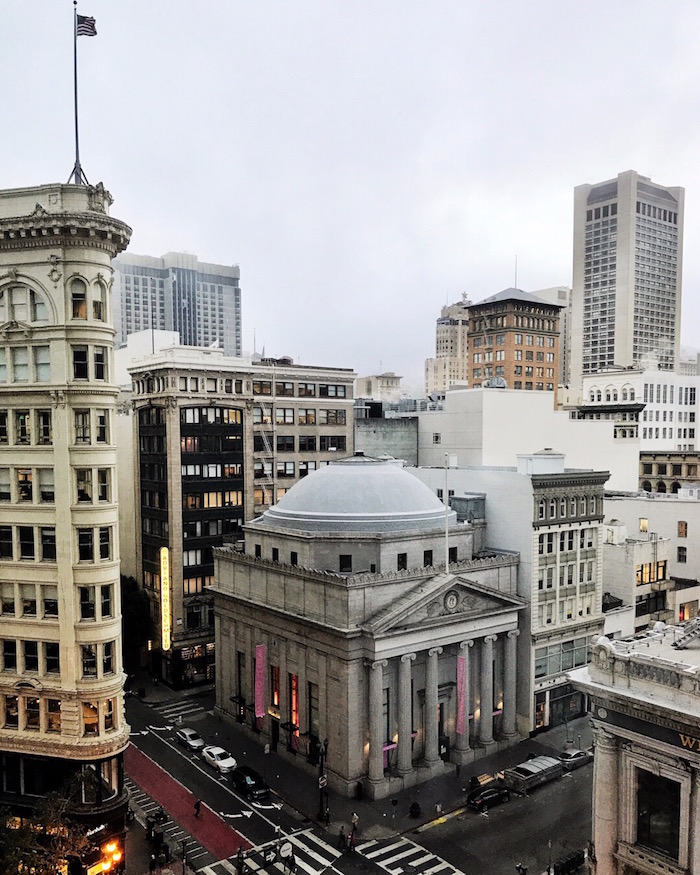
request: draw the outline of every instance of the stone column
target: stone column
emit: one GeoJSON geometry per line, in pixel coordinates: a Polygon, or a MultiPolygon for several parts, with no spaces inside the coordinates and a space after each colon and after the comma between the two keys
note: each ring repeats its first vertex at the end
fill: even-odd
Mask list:
{"type": "Polygon", "coordinates": [[[593,822],[592,826],[594,851],[596,860],[596,875],[615,875],[618,871],[615,855],[618,842],[618,797],[619,789],[618,766],[618,743],[617,738],[594,724],[593,731],[595,742],[593,822]]]}
{"type": "Polygon", "coordinates": [[[481,650],[480,706],[480,734],[479,741],[482,746],[494,744],[493,732],[493,644],[497,639],[497,635],[487,635],[482,639],[481,650]]]}
{"type": "Polygon", "coordinates": [[[468,640],[460,643],[458,656],[464,656],[465,662],[465,671],[466,679],[464,695],[464,720],[465,730],[464,734],[456,733],[454,749],[457,755],[457,762],[461,762],[464,757],[463,755],[470,750],[469,739],[469,721],[470,699],[470,665],[469,652],[474,644],[474,640],[468,640]]]}
{"type": "Polygon", "coordinates": [[[399,664],[398,735],[398,773],[404,775],[412,770],[412,752],[413,708],[411,684],[411,664],[416,658],[416,653],[409,653],[401,656],[399,664]]]}
{"type": "Polygon", "coordinates": [[[511,737],[516,735],[516,675],[518,630],[514,629],[507,633],[505,644],[504,688],[503,703],[502,732],[505,737],[511,737]]]}
{"type": "Polygon", "coordinates": [[[438,657],[442,652],[442,647],[435,647],[428,650],[426,666],[425,711],[424,715],[425,729],[425,738],[424,759],[427,765],[433,765],[439,763],[438,716],[438,657]]]}
{"type": "Polygon", "coordinates": [[[690,815],[688,820],[689,838],[688,846],[689,850],[688,869],[692,872],[700,872],[700,770],[691,766],[692,781],[690,791],[690,815]]]}
{"type": "Polygon", "coordinates": [[[381,660],[369,663],[369,714],[370,742],[368,775],[370,782],[377,783],[383,782],[383,725],[383,669],[387,664],[387,660],[381,660]]]}

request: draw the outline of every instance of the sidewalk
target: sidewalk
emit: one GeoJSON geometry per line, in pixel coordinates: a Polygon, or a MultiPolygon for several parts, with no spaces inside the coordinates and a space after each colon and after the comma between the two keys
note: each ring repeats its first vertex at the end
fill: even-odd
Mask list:
{"type": "MultiPolygon", "coordinates": [[[[391,800],[349,799],[329,790],[327,795],[331,816],[330,824],[318,823],[328,834],[327,841],[334,846],[341,826],[348,830],[354,812],[359,816],[359,830],[363,839],[377,839],[422,828],[434,820],[464,805],[470,777],[489,773],[495,773],[524,760],[530,754],[556,754],[570,747],[590,748],[592,741],[589,717],[580,717],[566,725],[558,726],[504,750],[495,752],[459,769],[447,762],[443,774],[421,785],[395,793],[396,805],[391,800]],[[419,818],[411,817],[409,811],[412,803],[418,803],[421,811],[419,818]]],[[[267,754],[245,730],[215,713],[206,712],[191,721],[208,743],[217,743],[230,749],[240,763],[249,765],[266,776],[271,788],[309,822],[316,822],[319,808],[318,772],[285,756],[272,753],[267,754]]],[[[140,676],[133,688],[140,687],[145,691],[144,702],[149,705],[158,705],[194,697],[211,696],[212,687],[175,691],[140,676]]],[[[133,875],[142,875],[136,868],[133,875]]]]}

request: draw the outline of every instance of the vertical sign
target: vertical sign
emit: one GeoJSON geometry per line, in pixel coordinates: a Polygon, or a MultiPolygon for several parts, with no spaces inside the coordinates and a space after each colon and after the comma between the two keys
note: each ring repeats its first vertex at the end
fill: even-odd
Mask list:
{"type": "Polygon", "coordinates": [[[465,700],[466,696],[466,660],[464,656],[457,656],[457,706],[456,729],[457,734],[464,735],[466,730],[465,711],[466,713],[466,704],[465,700]]]}
{"type": "Polygon", "coordinates": [[[266,655],[266,644],[256,645],[255,662],[255,716],[262,719],[265,715],[265,680],[267,668],[266,655]]]}
{"type": "Polygon", "coordinates": [[[161,648],[166,651],[170,649],[171,645],[171,616],[170,593],[169,564],[169,551],[167,547],[161,547],[160,552],[161,599],[161,648]]]}

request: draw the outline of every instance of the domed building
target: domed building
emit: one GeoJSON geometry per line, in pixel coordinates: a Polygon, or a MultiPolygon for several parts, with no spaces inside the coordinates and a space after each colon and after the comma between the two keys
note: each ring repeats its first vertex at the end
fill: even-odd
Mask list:
{"type": "Polygon", "coordinates": [[[516,739],[515,703],[517,614],[526,604],[517,595],[518,554],[486,550],[486,527],[482,517],[463,524],[423,483],[397,463],[358,455],[330,464],[300,481],[263,515],[245,526],[245,550],[226,547],[216,550],[215,599],[218,710],[243,724],[276,752],[318,765],[320,754],[330,786],[349,796],[362,791],[377,799],[417,783],[516,739]]]}

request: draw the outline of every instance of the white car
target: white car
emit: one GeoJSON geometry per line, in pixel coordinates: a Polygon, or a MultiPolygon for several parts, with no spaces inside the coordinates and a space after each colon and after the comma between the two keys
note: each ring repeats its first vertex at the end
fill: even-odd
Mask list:
{"type": "Polygon", "coordinates": [[[201,737],[193,728],[186,727],[176,731],[176,738],[179,744],[192,751],[200,750],[205,747],[205,742],[201,737]]]}
{"type": "Polygon", "coordinates": [[[221,775],[227,774],[235,769],[237,765],[236,760],[224,749],[218,746],[207,746],[202,751],[202,757],[207,763],[219,771],[221,775]]]}

